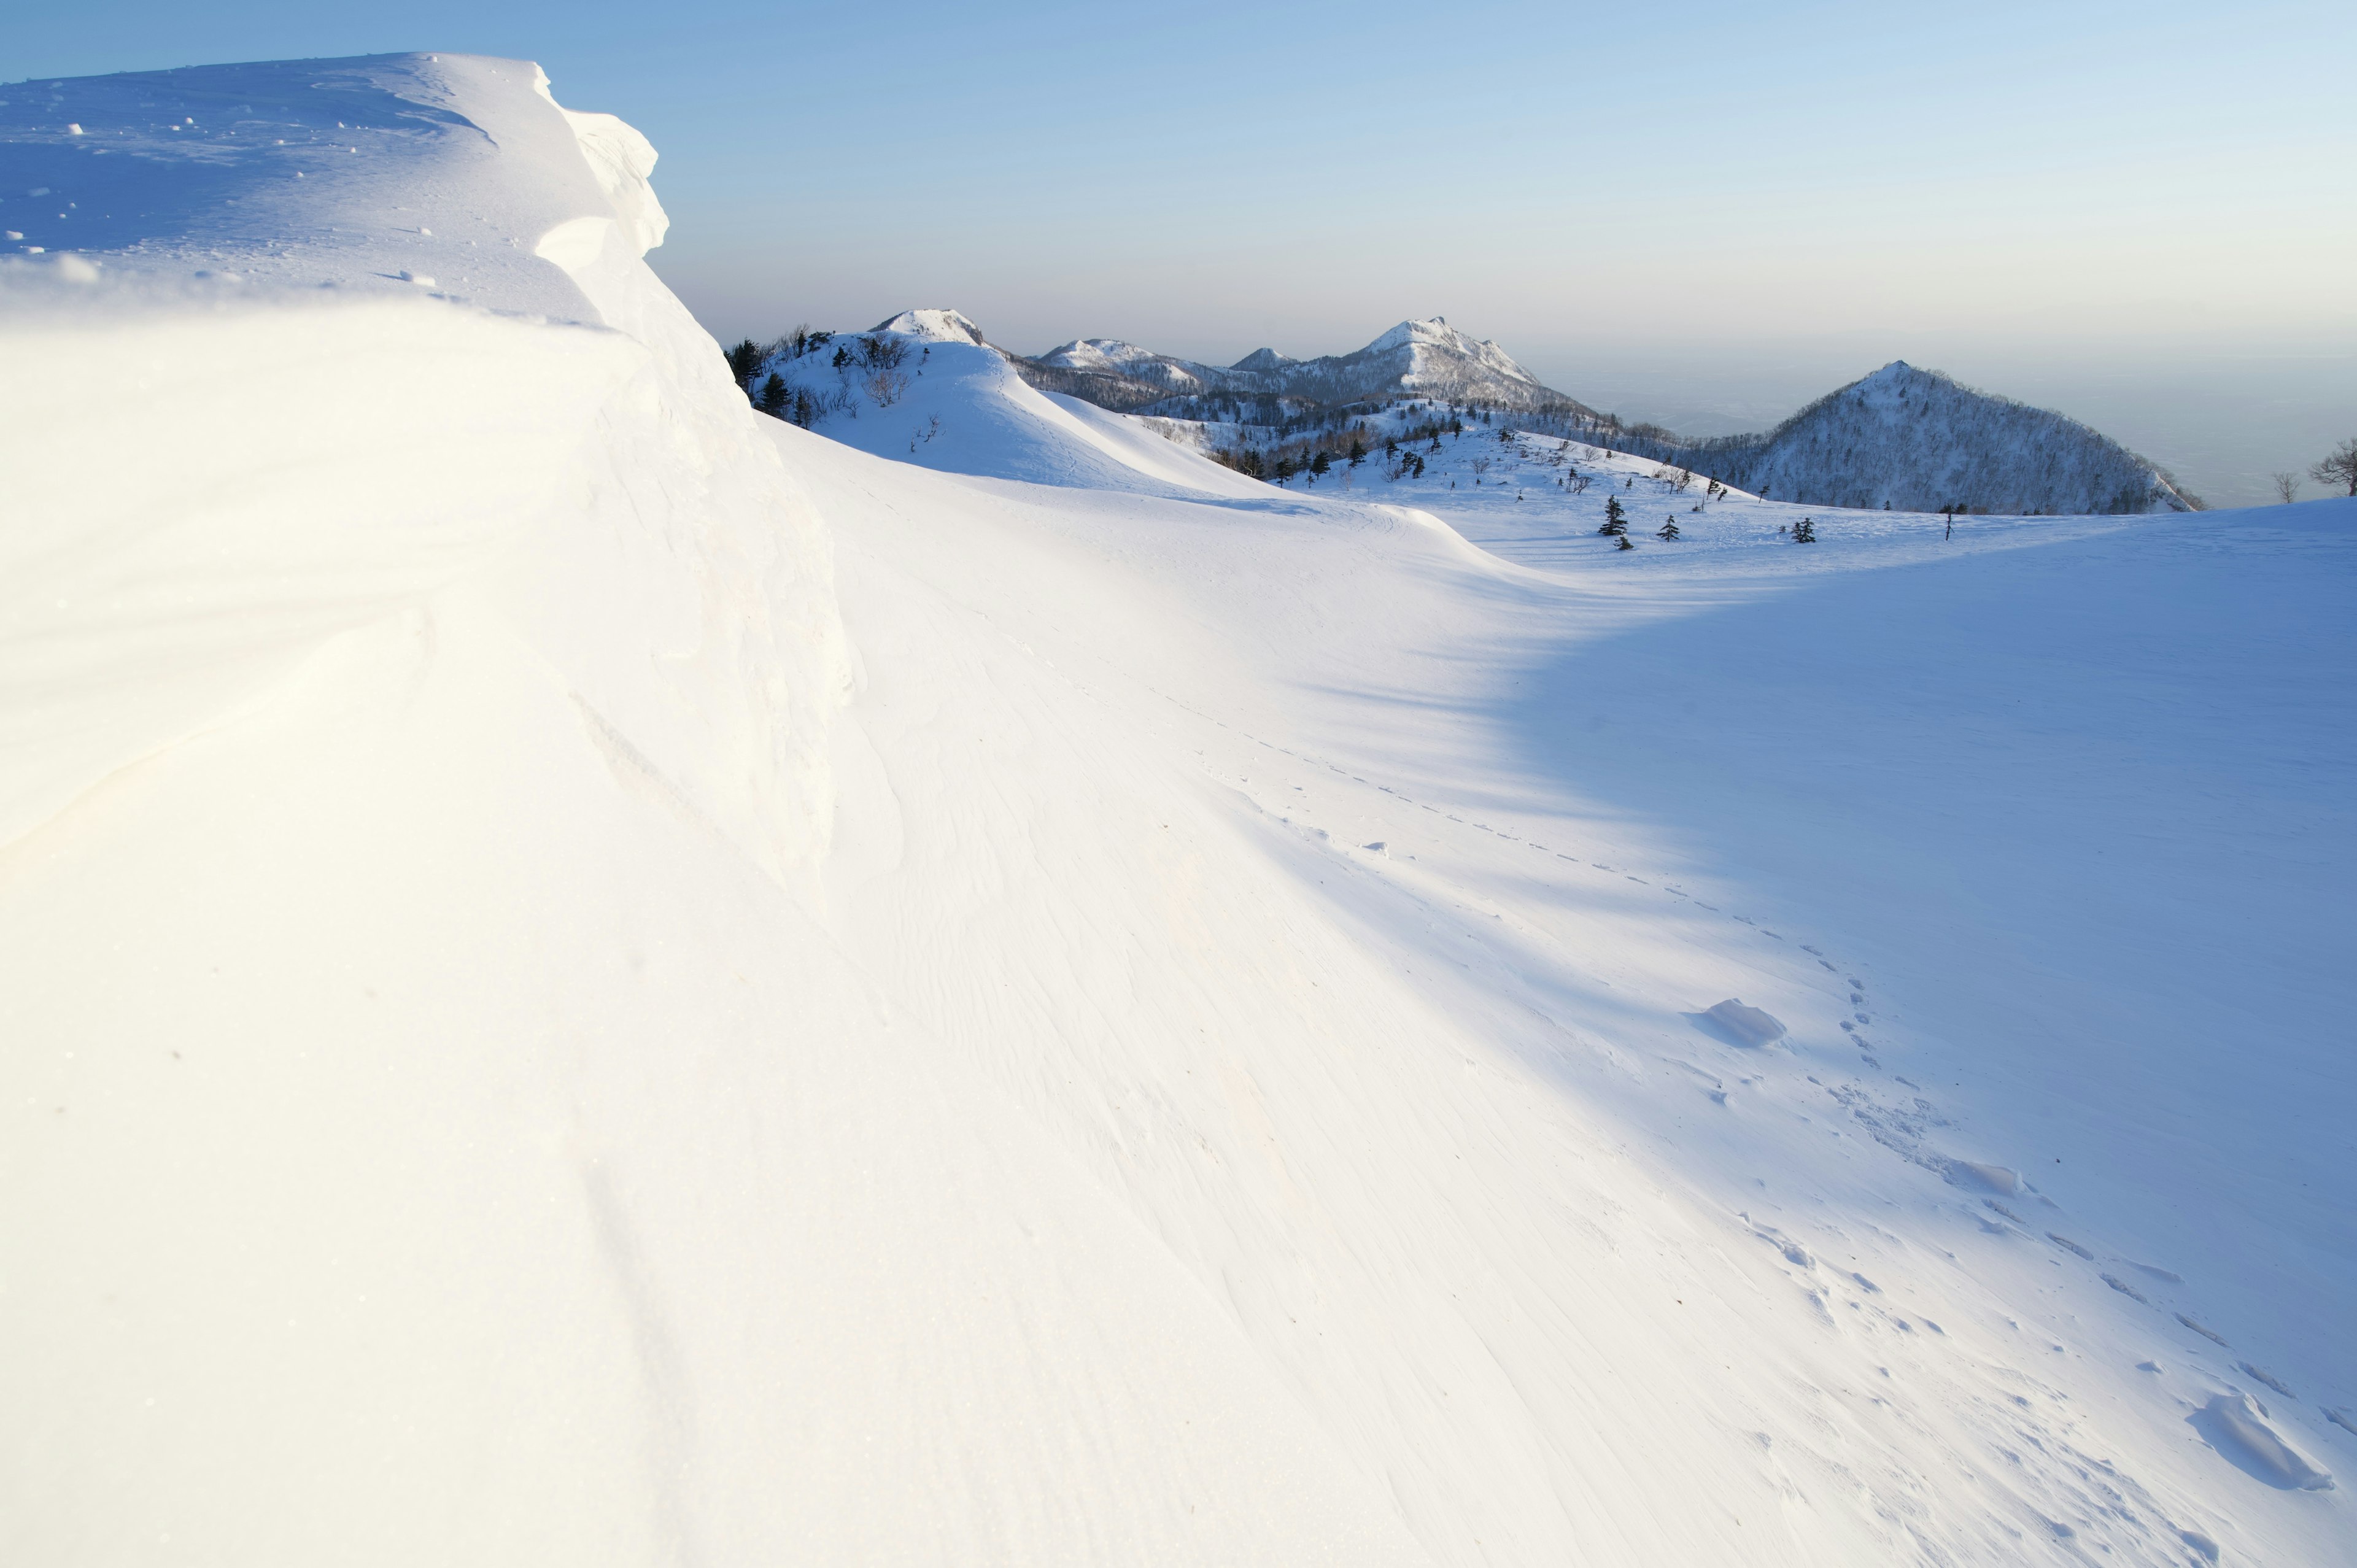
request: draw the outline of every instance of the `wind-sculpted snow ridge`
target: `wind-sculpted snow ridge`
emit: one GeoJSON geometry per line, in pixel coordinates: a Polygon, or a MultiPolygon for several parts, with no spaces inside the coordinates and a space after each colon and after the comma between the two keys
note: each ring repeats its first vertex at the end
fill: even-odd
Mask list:
{"type": "Polygon", "coordinates": [[[2151,462],[2067,416],[1964,387],[1943,375],[1896,361],[1818,400],[1764,435],[1727,436],[1689,446],[1635,432],[1620,443],[1627,449],[1686,467],[1741,489],[1819,506],[1930,511],[1952,505],[1977,512],[2010,514],[2134,514],[2199,510],[2200,504],[2151,462]]]}
{"type": "Polygon", "coordinates": [[[839,786],[827,757],[850,673],[818,521],[701,333],[639,259],[662,227],[644,142],[616,120],[560,112],[528,62],[410,55],[118,77],[2,91],[7,184],[57,199],[38,253],[0,264],[0,444],[12,504],[0,591],[0,940],[9,1005],[0,1181],[0,1393],[10,1410],[0,1496],[13,1560],[87,1563],[1415,1561],[1406,1534],[1185,1272],[992,1089],[947,1058],[845,959],[813,911],[839,786]]]}
{"type": "Polygon", "coordinates": [[[2351,1085],[2336,942],[2352,875],[2352,501],[2136,524],[1823,511],[1686,486],[1659,465],[1475,421],[1416,436],[1427,456],[1386,481],[1374,457],[1285,490],[1230,473],[1157,424],[1040,392],[954,311],[920,310],[772,362],[799,394],[839,401],[815,432],[756,416],[638,252],[662,231],[645,144],[619,122],[558,111],[528,64],[413,56],[66,82],[6,97],[8,179],[67,196],[101,174],[166,218],[0,267],[0,434],[14,506],[0,582],[0,981],[9,1000],[0,1144],[0,1517],[24,1561],[1033,1563],[2350,1563],[2351,1085]],[[1608,495],[1633,516],[1631,550],[1594,532],[1608,495]]]}

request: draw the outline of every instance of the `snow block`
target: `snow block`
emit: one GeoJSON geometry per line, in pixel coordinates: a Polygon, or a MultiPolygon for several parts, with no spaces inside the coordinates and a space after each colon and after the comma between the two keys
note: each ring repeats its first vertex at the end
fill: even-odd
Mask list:
{"type": "Polygon", "coordinates": [[[1782,1037],[1788,1031],[1783,1024],[1763,1010],[1748,1006],[1736,998],[1723,1001],[1707,1009],[1706,1015],[1743,1043],[1754,1047],[1762,1047],[1782,1037]]]}
{"type": "Polygon", "coordinates": [[[2003,1165],[1952,1159],[1945,1162],[1943,1172],[1953,1185],[1977,1187],[2003,1196],[2015,1196],[2022,1189],[2018,1172],[2003,1165]]]}
{"type": "Polygon", "coordinates": [[[2233,1391],[2213,1395],[2196,1422],[2206,1439],[2239,1466],[2281,1489],[2333,1490],[2333,1477],[2291,1446],[2264,1420],[2247,1394],[2233,1391]]]}

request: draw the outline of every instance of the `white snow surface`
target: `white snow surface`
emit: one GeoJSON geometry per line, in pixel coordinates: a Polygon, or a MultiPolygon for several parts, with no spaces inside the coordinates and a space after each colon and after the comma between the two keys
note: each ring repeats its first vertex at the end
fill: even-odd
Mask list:
{"type": "Polygon", "coordinates": [[[639,253],[662,231],[644,145],[616,122],[558,111],[529,64],[416,55],[22,85],[0,92],[10,189],[108,180],[113,228],[0,267],[1,437],[15,502],[0,581],[0,944],[10,1005],[0,1159],[0,1520],[22,1562],[1862,1563],[2357,1562],[2347,1499],[2357,1281],[2344,969],[2357,760],[2357,502],[2130,521],[1812,512],[1821,543],[1779,534],[1803,509],[1697,497],[1629,458],[1469,434],[1394,486],[1365,468],[1289,492],[1240,478],[1141,423],[1034,392],[945,312],[905,318],[921,377],[817,435],[755,416],[639,253]],[[1787,1033],[1739,1047],[1706,1014],[1737,996],[1787,1033]],[[1624,498],[1640,548],[1594,535],[1607,491],[1624,498]]]}

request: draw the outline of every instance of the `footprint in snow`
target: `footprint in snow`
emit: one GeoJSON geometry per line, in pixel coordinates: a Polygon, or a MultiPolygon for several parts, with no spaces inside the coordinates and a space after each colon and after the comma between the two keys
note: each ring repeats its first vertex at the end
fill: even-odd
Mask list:
{"type": "Polygon", "coordinates": [[[2141,1304],[2149,1305],[2149,1299],[2133,1286],[2112,1273],[2102,1273],[2101,1278],[2112,1290],[2126,1295],[2141,1304]]]}
{"type": "Polygon", "coordinates": [[[2230,1348],[2226,1339],[2220,1334],[2186,1315],[2180,1313],[2174,1316],[2180,1325],[2223,1348],[2230,1348]]]}
{"type": "Polygon", "coordinates": [[[2239,1369],[2263,1385],[2287,1398],[2297,1399],[2297,1395],[2278,1379],[2246,1360],[2236,1362],[2239,1369]]]}

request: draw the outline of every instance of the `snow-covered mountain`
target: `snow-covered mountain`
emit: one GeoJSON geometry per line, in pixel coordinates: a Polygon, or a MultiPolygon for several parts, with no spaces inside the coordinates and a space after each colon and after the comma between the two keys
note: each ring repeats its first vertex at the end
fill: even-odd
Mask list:
{"type": "Polygon", "coordinates": [[[1027,365],[1136,383],[1178,402],[1152,412],[1178,413],[1187,399],[1202,405],[1280,400],[1312,409],[1418,397],[1516,411],[1587,412],[1577,401],[1545,387],[1493,341],[1470,338],[1437,317],[1403,321],[1357,351],[1299,360],[1265,347],[1223,368],[1161,355],[1117,339],[1078,339],[1023,362],[1027,365]]]}
{"type": "Polygon", "coordinates": [[[2198,510],[2200,503],[2155,464],[2070,417],[1964,386],[1944,375],[1896,361],[1818,400],[1766,433],[1684,444],[1634,432],[1622,444],[1749,490],[1816,505],[1927,510],[1953,505],[1994,514],[2139,513],[2198,510]]]}
{"type": "Polygon", "coordinates": [[[1686,464],[1734,486],[1819,505],[1932,510],[1952,505],[1996,513],[2133,513],[2198,509],[2199,503],[2155,465],[2081,423],[1897,361],[1815,402],[1770,431],[1691,441],[1653,426],[1623,426],[1542,383],[1493,342],[1471,339],[1437,318],[1404,322],[1351,354],[1297,361],[1265,347],[1228,367],[1213,367],[1155,353],[1120,339],[1079,339],[1017,365],[1036,384],[1118,410],[1279,428],[1334,414],[1338,409],[1417,398],[1528,416],[1536,427],[1686,464]]]}

